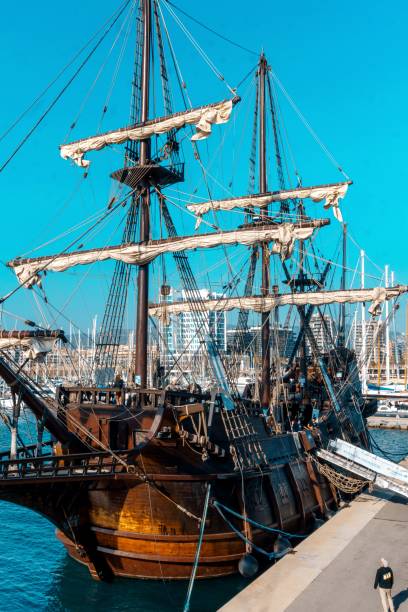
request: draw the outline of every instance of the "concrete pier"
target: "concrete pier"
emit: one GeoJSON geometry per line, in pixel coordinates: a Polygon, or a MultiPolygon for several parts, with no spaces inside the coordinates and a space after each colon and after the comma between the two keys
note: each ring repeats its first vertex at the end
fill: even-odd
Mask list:
{"type": "Polygon", "coordinates": [[[368,426],[369,428],[390,429],[395,429],[404,431],[408,430],[408,418],[400,417],[372,416],[367,419],[368,426]]]}
{"type": "MultiPolygon", "coordinates": [[[[256,579],[245,589],[221,608],[222,612],[324,612],[373,612],[382,610],[379,593],[373,589],[374,577],[382,556],[387,559],[396,574],[393,593],[396,610],[408,610],[408,500],[381,491],[361,495],[348,506],[339,511],[335,516],[295,548],[294,554],[290,554],[278,562],[256,579]]],[[[401,463],[408,468],[408,460],[401,463]]]]}

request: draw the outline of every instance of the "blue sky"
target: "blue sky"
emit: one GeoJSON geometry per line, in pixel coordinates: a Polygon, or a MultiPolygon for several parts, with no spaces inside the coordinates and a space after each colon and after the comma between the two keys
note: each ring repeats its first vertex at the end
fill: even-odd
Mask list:
{"type": "MultiPolygon", "coordinates": [[[[251,4],[241,1],[194,3],[178,0],[176,4],[226,36],[257,52],[263,48],[275,72],[318,135],[354,182],[342,208],[353,239],[364,248],[378,268],[368,262],[366,271],[376,277],[387,262],[395,272],[397,281],[408,284],[408,271],[406,261],[407,197],[404,192],[408,130],[406,119],[408,84],[406,72],[408,5],[398,0],[389,5],[382,2],[321,1],[261,2],[251,4]]],[[[104,45],[23,149],[0,176],[3,233],[1,262],[26,252],[107,206],[112,190],[109,172],[121,166],[120,150],[93,154],[91,173],[84,182],[81,171],[59,158],[58,145],[63,142],[122,22],[104,45]]],[[[11,3],[1,3],[0,41],[2,92],[0,99],[0,135],[4,131],[119,5],[119,1],[85,0],[60,4],[46,0],[38,4],[22,0],[17,11],[11,3]]],[[[253,95],[248,79],[240,92],[243,98],[239,112],[228,128],[216,129],[213,137],[199,146],[205,161],[211,161],[211,187],[214,198],[225,195],[218,184],[227,185],[236,196],[247,190],[248,161],[253,95]]],[[[79,268],[66,276],[48,275],[45,286],[49,299],[64,311],[85,329],[94,313],[102,314],[111,267],[98,264],[89,272],[79,268]]],[[[343,180],[282,96],[281,111],[296,161],[305,185],[343,180]]],[[[169,14],[163,10],[194,105],[229,97],[224,84],[217,80],[194,51],[169,14]]],[[[224,42],[178,14],[232,86],[236,85],[255,64],[258,58],[224,42]]],[[[70,137],[74,139],[96,132],[126,26],[70,137]]],[[[102,129],[113,129],[128,122],[132,54],[128,43],[102,129]]],[[[45,98],[0,145],[0,159],[3,163],[68,77],[64,76],[45,98]]],[[[4,307],[20,315],[36,317],[32,295],[20,290],[4,307]]],[[[198,168],[193,162],[181,190],[206,196],[198,168]]],[[[333,220],[331,228],[319,238],[322,251],[332,257],[341,227],[333,220]]],[[[201,284],[220,282],[220,250],[206,256],[205,266],[212,269],[201,284]]],[[[118,237],[119,215],[92,244],[103,244],[118,237]]],[[[12,274],[3,265],[0,269],[1,295],[17,285],[12,274]]],[[[193,224],[174,211],[180,231],[192,231],[193,224]]],[[[56,253],[71,240],[67,237],[38,253],[56,253]]],[[[358,247],[350,244],[350,268],[357,264],[358,247]]],[[[269,188],[276,188],[276,179],[270,159],[269,188]]],[[[193,255],[192,261],[202,273],[203,255],[193,255]]],[[[152,300],[160,283],[153,269],[152,300]]],[[[233,263],[236,273],[245,254],[243,250],[233,263]]],[[[226,226],[231,228],[237,216],[224,217],[226,226]]],[[[308,211],[322,216],[322,207],[315,205],[308,211]]],[[[185,160],[192,161],[188,142],[185,160]]],[[[171,263],[167,274],[173,278],[171,263]]]]}

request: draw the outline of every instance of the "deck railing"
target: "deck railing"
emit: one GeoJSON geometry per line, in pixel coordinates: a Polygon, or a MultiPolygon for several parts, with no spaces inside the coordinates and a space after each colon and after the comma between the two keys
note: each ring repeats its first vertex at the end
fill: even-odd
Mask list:
{"type": "Polygon", "coordinates": [[[57,400],[64,405],[68,404],[108,406],[115,406],[123,405],[129,407],[133,407],[139,405],[140,401],[155,408],[159,404],[163,394],[162,390],[152,389],[142,389],[129,387],[84,387],[80,386],[76,387],[60,387],[57,392],[57,400]]]}
{"type": "Polygon", "coordinates": [[[99,453],[74,454],[70,455],[44,455],[37,457],[29,457],[23,458],[19,457],[13,460],[9,458],[0,460],[0,480],[14,480],[18,479],[31,480],[43,478],[68,479],[74,477],[84,477],[107,476],[124,472],[123,459],[106,452],[99,453]]]}

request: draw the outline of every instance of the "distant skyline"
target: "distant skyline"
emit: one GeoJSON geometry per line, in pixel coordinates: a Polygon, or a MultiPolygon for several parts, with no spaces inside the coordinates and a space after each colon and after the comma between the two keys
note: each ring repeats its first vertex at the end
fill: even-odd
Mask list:
{"type": "MultiPolygon", "coordinates": [[[[408,265],[405,250],[408,225],[407,198],[401,185],[405,184],[408,82],[406,75],[408,4],[398,0],[390,6],[376,0],[369,3],[294,0],[290,3],[260,1],[252,11],[243,0],[219,2],[209,0],[204,4],[175,0],[175,4],[221,34],[254,51],[255,55],[233,46],[177,13],[230,84],[235,86],[256,66],[257,54],[263,48],[278,77],[317,134],[354,183],[341,208],[350,231],[349,268],[355,269],[360,247],[367,251],[367,284],[377,284],[385,264],[389,264],[397,282],[408,284],[408,265]]],[[[117,30],[89,68],[71,88],[0,177],[2,201],[2,262],[27,252],[107,206],[112,192],[108,174],[122,165],[121,149],[92,155],[93,167],[85,182],[80,171],[59,158],[58,144],[95,133],[111,86],[113,93],[102,129],[110,129],[126,122],[129,115],[131,52],[130,42],[116,84],[107,76],[101,79],[81,113],[75,129],[70,131],[117,30]]],[[[73,1],[57,7],[49,0],[36,4],[24,0],[18,5],[23,17],[16,18],[16,7],[4,2],[1,7],[0,39],[2,91],[0,102],[0,136],[121,3],[104,0],[73,1]]],[[[228,127],[217,128],[209,141],[198,146],[211,165],[210,183],[215,197],[221,197],[220,182],[238,195],[247,192],[249,146],[252,127],[252,101],[248,78],[239,90],[244,101],[228,127]],[[218,149],[221,158],[213,158],[218,149]]],[[[79,267],[62,277],[49,273],[44,285],[48,299],[86,330],[96,313],[100,322],[112,266],[99,264],[89,271],[79,267]]],[[[344,180],[302,124],[277,86],[292,152],[305,185],[344,180]]],[[[188,44],[163,6],[180,63],[195,104],[211,102],[231,95],[188,44]]],[[[0,167],[68,78],[64,76],[13,132],[0,141],[0,167]]],[[[5,310],[42,322],[33,293],[22,291],[4,304],[5,310]]],[[[319,245],[322,258],[333,256],[341,229],[333,219],[330,230],[322,230],[319,245]]],[[[190,164],[182,191],[206,196],[197,166],[190,164]]],[[[211,252],[203,260],[210,270],[208,276],[215,291],[225,281],[217,267],[221,253],[211,252]]],[[[0,266],[1,296],[16,287],[14,275],[5,266],[0,266]]],[[[94,244],[119,238],[118,216],[94,244]]],[[[57,252],[69,243],[70,236],[44,248],[40,254],[57,252]]],[[[199,273],[203,273],[202,254],[190,257],[199,273]]],[[[152,300],[160,282],[155,267],[152,276],[152,300]]],[[[179,218],[180,231],[193,231],[193,223],[179,218]]],[[[320,204],[309,207],[316,216],[326,216],[320,204]]],[[[277,188],[271,161],[269,179],[269,188],[277,188]]],[[[398,328],[405,327],[404,307],[398,314],[398,328]]],[[[110,59],[110,75],[115,72],[116,49],[110,59]]],[[[350,271],[348,282],[356,284],[359,273],[350,271]]],[[[243,257],[232,259],[237,274],[243,257]]],[[[50,323],[53,317],[42,304],[43,314],[50,323]]],[[[125,328],[134,320],[133,312],[128,313],[125,328]]],[[[209,285],[207,279],[197,276],[201,287],[209,285]]],[[[228,220],[229,228],[238,219],[231,214],[228,220]]],[[[168,273],[174,283],[174,270],[170,265],[168,273]]],[[[55,310],[56,323],[64,323],[55,310]]]]}

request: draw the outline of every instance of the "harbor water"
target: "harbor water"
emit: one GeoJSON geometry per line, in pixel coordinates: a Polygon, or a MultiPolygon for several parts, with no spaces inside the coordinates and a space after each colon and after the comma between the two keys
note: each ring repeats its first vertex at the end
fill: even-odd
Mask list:
{"type": "MultiPolygon", "coordinates": [[[[5,612],[35,611],[60,612],[124,612],[175,611],[182,609],[187,587],[187,582],[145,581],[118,579],[110,585],[92,580],[87,569],[73,561],[68,557],[63,547],[55,538],[53,525],[33,512],[5,502],[0,502],[0,611],[5,612]]],[[[247,580],[237,576],[227,578],[196,582],[192,599],[192,612],[214,611],[248,584],[247,580]]],[[[372,430],[371,435],[378,445],[377,452],[381,449],[396,461],[408,455],[408,432],[400,431],[372,430]]]]}

